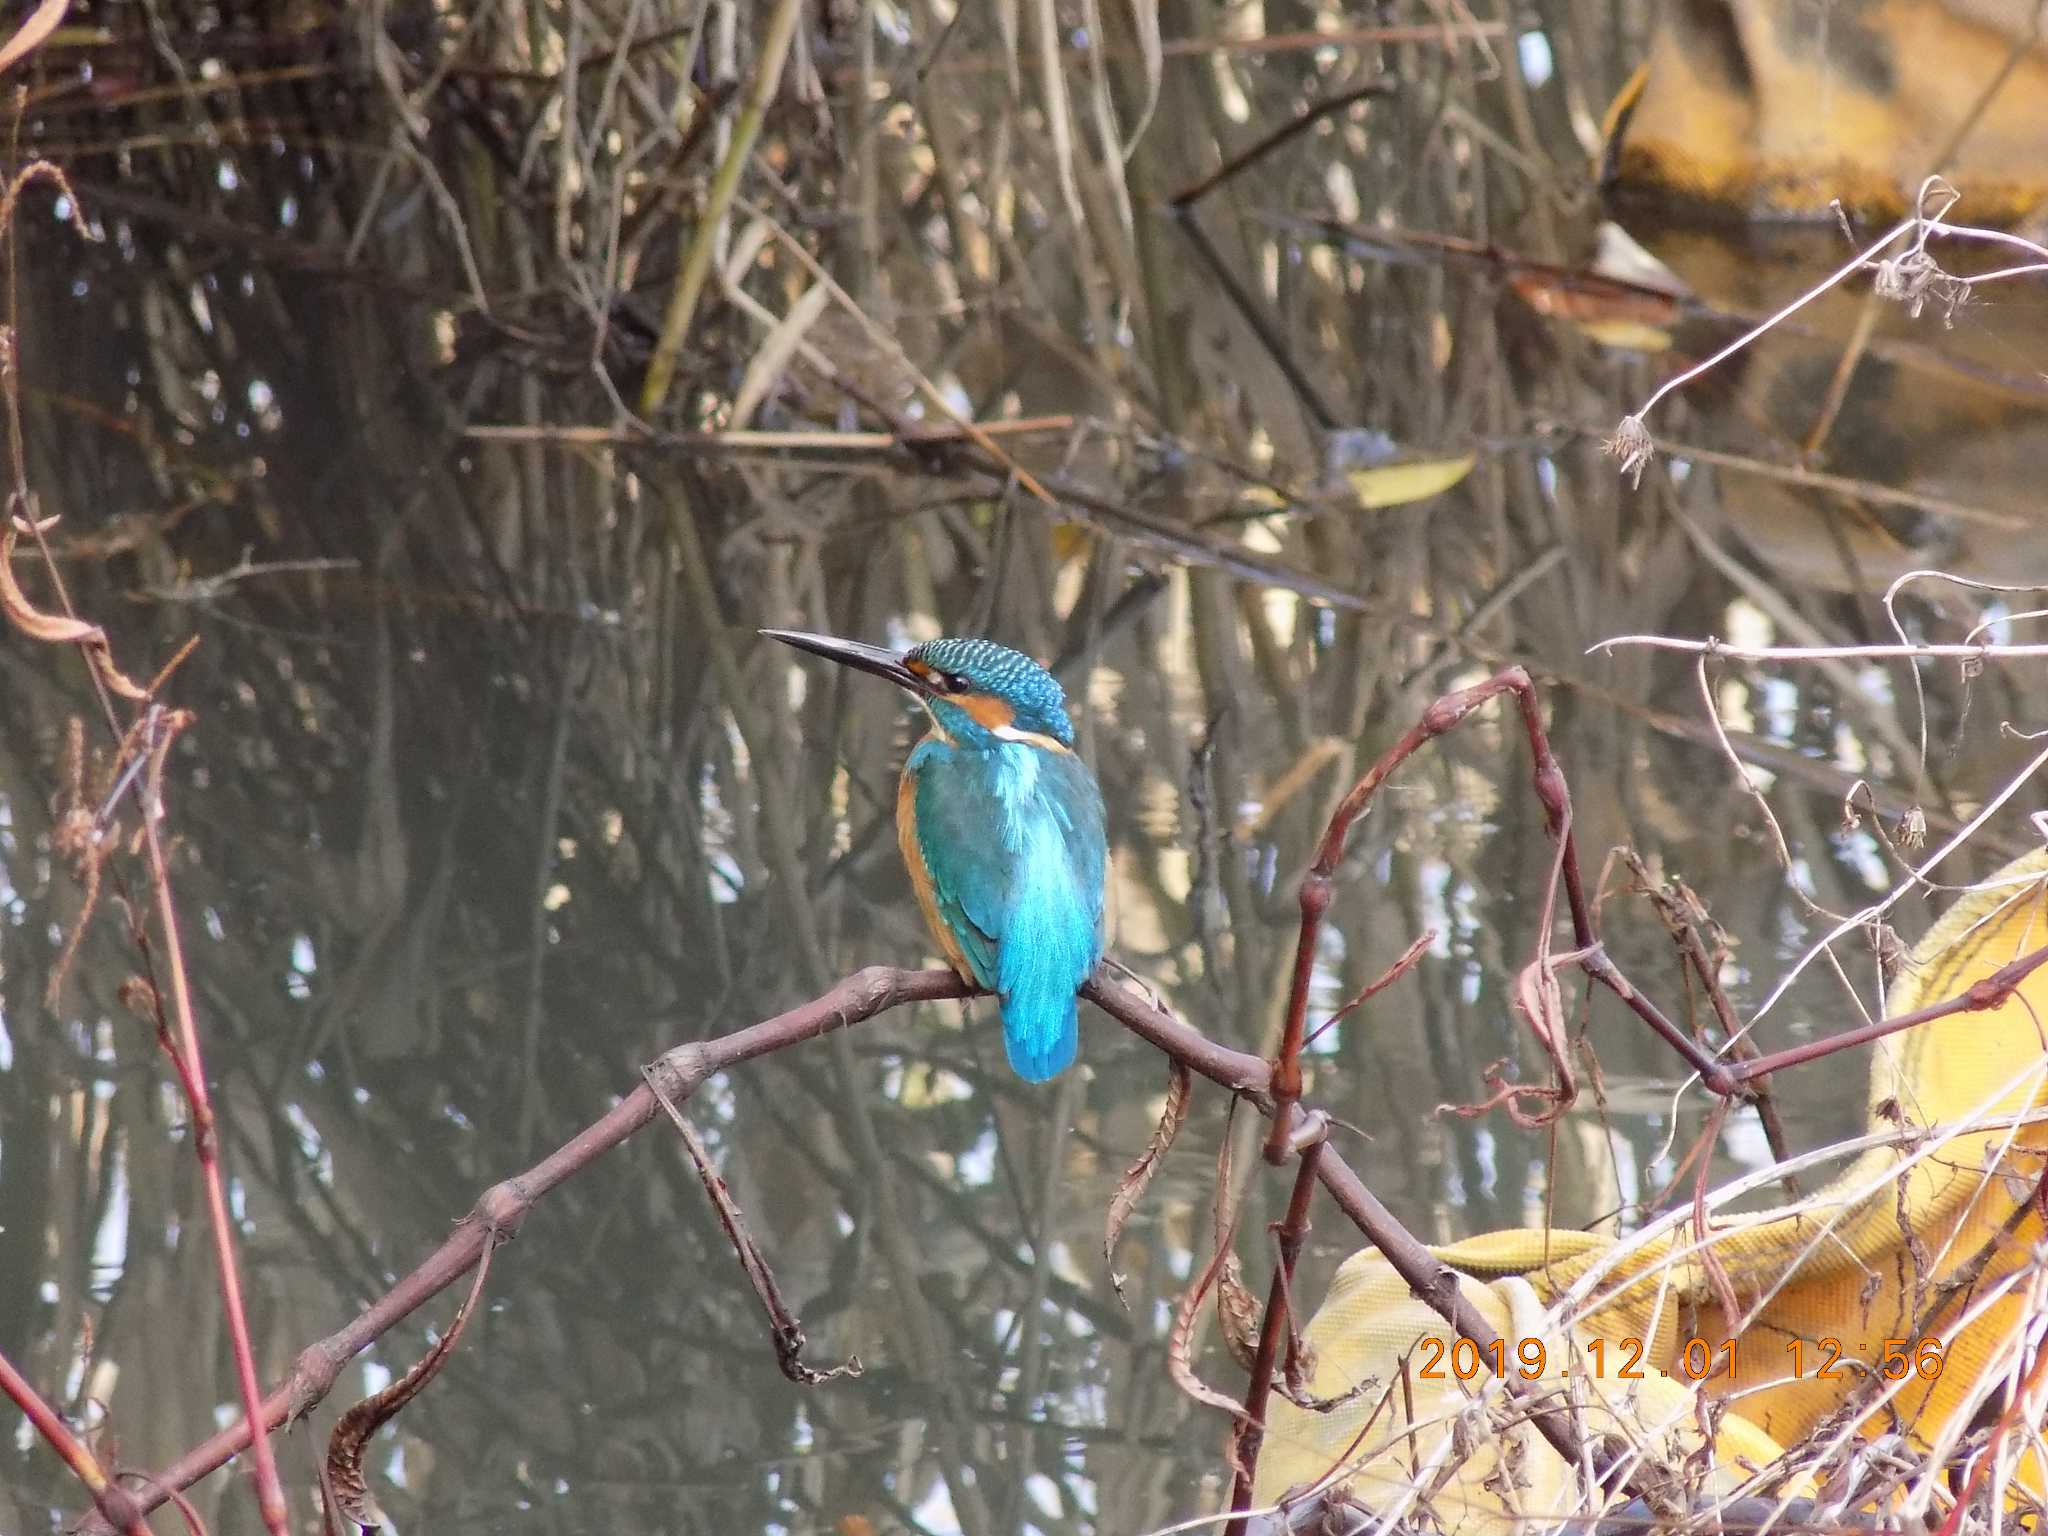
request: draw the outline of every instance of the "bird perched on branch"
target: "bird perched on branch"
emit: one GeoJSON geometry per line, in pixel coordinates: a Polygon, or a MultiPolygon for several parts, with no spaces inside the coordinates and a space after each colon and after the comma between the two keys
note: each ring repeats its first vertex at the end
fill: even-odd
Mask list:
{"type": "Polygon", "coordinates": [[[1063,691],[1051,675],[1023,654],[980,638],[943,638],[897,651],[824,635],[769,629],[763,635],[895,683],[923,703],[932,727],[907,758],[897,798],[897,836],[926,923],[941,952],[960,977],[997,994],[1009,1063],[1027,1081],[1045,1081],[1071,1065],[1077,1050],[1077,990],[1101,957],[1105,854],[1104,807],[1094,775],[1075,752],[1063,691]]]}

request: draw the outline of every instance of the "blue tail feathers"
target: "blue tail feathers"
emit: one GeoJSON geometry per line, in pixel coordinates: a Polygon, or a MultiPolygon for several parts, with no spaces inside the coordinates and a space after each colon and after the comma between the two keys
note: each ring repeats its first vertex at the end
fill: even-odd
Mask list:
{"type": "Polygon", "coordinates": [[[996,977],[1008,1056],[1015,1071],[1028,1081],[1041,1082],[1058,1074],[1073,1062],[1077,1048],[1077,990],[1092,969],[1100,952],[1100,902],[1089,900],[1056,816],[1042,811],[1026,825],[1011,873],[1010,897],[998,946],[996,977]]]}
{"type": "Polygon", "coordinates": [[[1078,1048],[1077,1005],[1074,994],[1064,996],[1041,994],[1033,999],[1012,995],[1001,1000],[1004,1041],[1008,1059],[1014,1071],[1025,1080],[1036,1084],[1057,1076],[1074,1062],[1078,1048]]]}

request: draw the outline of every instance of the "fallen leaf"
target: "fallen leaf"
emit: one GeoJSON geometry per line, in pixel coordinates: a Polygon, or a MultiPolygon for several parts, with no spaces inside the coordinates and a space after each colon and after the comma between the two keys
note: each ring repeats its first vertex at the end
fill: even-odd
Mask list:
{"type": "Polygon", "coordinates": [[[1527,306],[1539,315],[1575,326],[1600,344],[1624,349],[1653,352],[1667,350],[1671,344],[1669,330],[1683,313],[1680,296],[1655,293],[1638,284],[1610,281],[1596,276],[1532,268],[1513,273],[1508,285],[1527,306]]]}

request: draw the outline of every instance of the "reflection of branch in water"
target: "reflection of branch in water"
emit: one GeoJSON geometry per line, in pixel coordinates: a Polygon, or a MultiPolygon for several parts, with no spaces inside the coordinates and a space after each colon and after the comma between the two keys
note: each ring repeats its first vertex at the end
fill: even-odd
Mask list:
{"type": "Polygon", "coordinates": [[[216,600],[242,581],[261,576],[329,571],[354,571],[360,569],[358,560],[350,558],[317,558],[252,562],[246,550],[236,565],[225,571],[203,577],[184,577],[171,584],[146,586],[138,589],[137,596],[156,601],[198,603],[216,600]]]}

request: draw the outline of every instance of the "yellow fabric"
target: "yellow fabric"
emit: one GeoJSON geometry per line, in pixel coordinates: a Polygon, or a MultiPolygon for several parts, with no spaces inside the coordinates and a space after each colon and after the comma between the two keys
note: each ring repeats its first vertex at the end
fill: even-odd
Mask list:
{"type": "MultiPolygon", "coordinates": [[[[1262,1505],[1313,1483],[1338,1464],[1350,1464],[1340,1482],[1375,1511],[1393,1511],[1406,1490],[1421,1489],[1445,1532],[1496,1530],[1505,1518],[1538,1521],[1570,1514],[1577,1502],[1574,1474],[1531,1424],[1495,1390],[1480,1408],[1477,1392],[1495,1376],[1493,1361],[1471,1351],[1374,1251],[1347,1260],[1305,1336],[1316,1358],[1308,1387],[1318,1396],[1339,1397],[1367,1381],[1366,1390],[1328,1413],[1313,1413],[1279,1400],[1271,1410],[1253,1498],[1262,1505]]],[[[1505,1370],[1547,1392],[1575,1391],[1587,1441],[1633,1445],[1673,1466],[1686,1464],[1702,1446],[1693,1390],[1643,1361],[1640,1380],[1618,1380],[1624,1361],[1620,1338],[1601,1338],[1613,1378],[1595,1378],[1588,1353],[1600,1330],[1580,1327],[1573,1340],[1541,1323],[1546,1300],[1526,1279],[1511,1275],[1489,1283],[1463,1278],[1464,1294],[1506,1343],[1505,1370]]],[[[1702,1491],[1727,1492],[1780,1453],[1776,1442],[1732,1412],[1722,1421],[1702,1491]]]]}
{"type": "Polygon", "coordinates": [[[1866,216],[1897,218],[1926,174],[1939,170],[1967,192],[1970,216],[1977,221],[2019,221],[2048,205],[2048,43],[2028,33],[2035,0],[1874,0],[1844,8],[1790,4],[1784,0],[1704,0],[1660,7],[1647,58],[1608,111],[1605,159],[1616,182],[1751,215],[1826,215],[1833,199],[1866,216]]]}
{"type": "MultiPolygon", "coordinates": [[[[1940,1283],[1986,1250],[1992,1255],[1971,1295],[2017,1266],[2045,1233],[2030,1200],[2048,1153],[2048,1126],[1962,1131],[1933,1151],[1910,1144],[1868,1148],[1824,1188],[1794,1207],[1708,1219],[1708,1245],[1749,1324],[1734,1340],[1734,1372],[1706,1382],[1709,1394],[1735,1397],[1721,1423],[1713,1460],[1763,1466],[1840,1404],[1895,1339],[1911,1355],[1940,1283]],[[1833,1380],[1821,1378],[1822,1339],[1838,1340],[1842,1361],[1833,1380]],[[1788,1344],[1802,1340],[1803,1374],[1795,1378],[1788,1344]]],[[[1574,1358],[1579,1393],[1612,1401],[1632,1443],[1655,1446],[1675,1465],[1699,1447],[1694,1380],[1684,1378],[1689,1344],[1694,1376],[1724,1360],[1730,1325],[1690,1221],[1623,1258],[1576,1309],[1573,1340],[1544,1335],[1547,1377],[1574,1358]],[[1643,1383],[1619,1380],[1624,1355],[1640,1349],[1643,1383]],[[1604,1370],[1592,1369],[1593,1343],[1602,1345],[1604,1370]]],[[[1893,1035],[1878,1046],[1870,1083],[1870,1130],[1997,1120],[2048,1100],[2048,966],[1996,1010],[1957,1014],[1893,1035]]],[[[1452,1336],[1372,1249],[1348,1259],[1304,1334],[1316,1357],[1313,1391],[1334,1397],[1362,1379],[1399,1380],[1406,1355],[1419,1428],[1471,1393],[1481,1373],[1447,1370],[1438,1384],[1417,1381],[1418,1351],[1452,1336]]],[[[2021,858],[1957,903],[1915,949],[1892,989],[1886,1011],[1899,1014],[1955,997],[2000,966],[2048,942],[2048,851],[2021,858]]],[[[1255,1492],[1262,1503],[1315,1481],[1346,1458],[1360,1466],[1350,1486],[1362,1496],[1413,1484],[1399,1388],[1359,1439],[1381,1396],[1373,1391],[1327,1415],[1276,1402],[1255,1492]]],[[[1596,1269],[1618,1241],[1601,1233],[1525,1230],[1486,1233],[1434,1251],[1467,1277],[1466,1291],[1510,1343],[1538,1335],[1504,1326],[1522,1297],[1530,1320],[1596,1269]]],[[[1495,1528],[1501,1515],[1568,1513],[1569,1472],[1534,1432],[1518,1432],[1516,1505],[1487,1454],[1430,1500],[1447,1524],[1495,1528]]],[[[1954,1338],[1933,1381],[1914,1376],[1892,1402],[1903,1429],[1924,1444],[1972,1400],[1981,1376],[2016,1328],[2023,1303],[2008,1296],[1954,1338]]],[[[1950,1333],[1964,1307],[1952,1305],[1935,1330],[1950,1333]]],[[[1890,1428],[1890,1415],[1876,1414],[1866,1430],[1890,1428]]]]}

